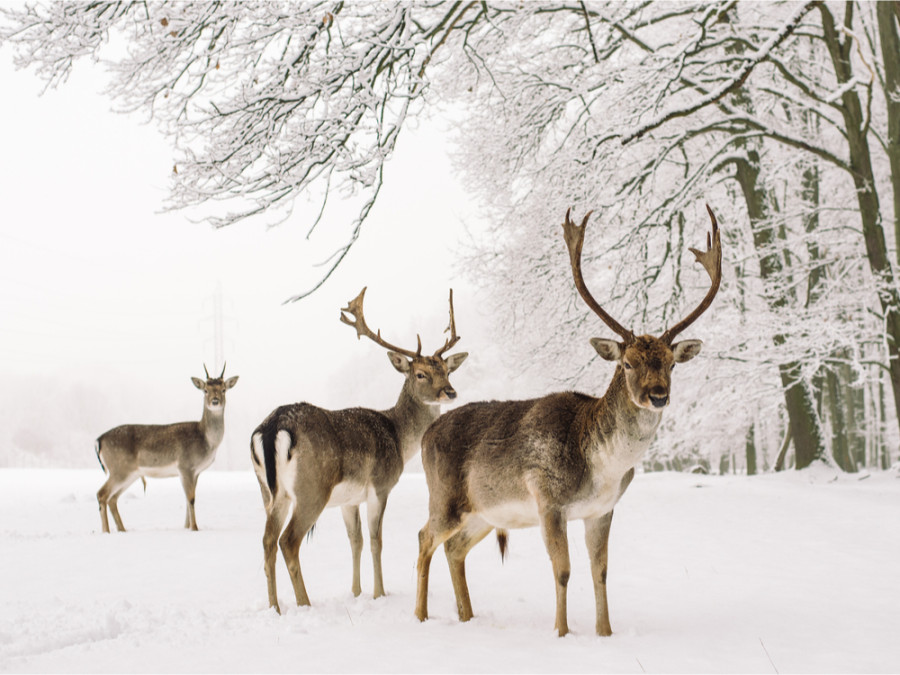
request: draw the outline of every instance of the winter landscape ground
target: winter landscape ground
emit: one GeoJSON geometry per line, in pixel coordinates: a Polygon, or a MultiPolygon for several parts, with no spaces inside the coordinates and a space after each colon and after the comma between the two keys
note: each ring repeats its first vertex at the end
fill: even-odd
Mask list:
{"type": "Polygon", "coordinates": [[[610,547],[610,596],[613,637],[599,638],[593,634],[593,598],[580,521],[569,524],[573,572],[569,586],[569,637],[558,639],[553,629],[554,594],[549,562],[537,530],[513,531],[505,565],[490,538],[470,553],[468,575],[476,619],[459,625],[445,560],[439,552],[431,569],[430,620],[422,625],[414,617],[416,534],[427,514],[427,490],[422,473],[405,474],[389,501],[385,525],[385,599],[371,599],[371,562],[363,556],[363,597],[351,597],[349,547],[338,509],[325,511],[310,542],[301,549],[301,560],[313,607],[296,609],[283,563],[279,560],[279,596],[286,614],[279,616],[267,607],[261,549],[264,512],[253,472],[208,471],[201,478],[196,502],[200,533],[182,531],[183,499],[178,479],[151,480],[144,495],[138,482],[119,502],[128,533],[101,535],[94,492],[102,482],[101,470],[6,469],[0,472],[0,672],[18,672],[898,672],[897,630],[900,626],[900,479],[895,471],[856,477],[822,468],[749,478],[671,474],[639,474],[617,509],[610,547]]]}

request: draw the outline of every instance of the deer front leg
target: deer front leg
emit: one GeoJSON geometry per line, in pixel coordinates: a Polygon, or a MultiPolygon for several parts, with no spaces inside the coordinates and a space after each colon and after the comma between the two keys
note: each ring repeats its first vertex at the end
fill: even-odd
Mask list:
{"type": "Polygon", "coordinates": [[[358,597],[361,593],[360,571],[361,555],[363,544],[363,537],[358,505],[348,505],[341,508],[343,517],[351,547],[353,567],[353,576],[351,589],[354,596],[358,597]]]}
{"type": "Polygon", "coordinates": [[[383,583],[382,560],[382,530],[383,520],[388,494],[376,495],[367,502],[367,516],[370,538],[370,545],[373,564],[374,579],[373,596],[377,598],[384,596],[385,592],[383,583]]]}
{"type": "Polygon", "coordinates": [[[594,587],[596,604],[596,633],[601,636],[608,636],[612,634],[609,615],[606,585],[608,566],[608,542],[613,512],[609,513],[599,518],[585,520],[585,539],[591,563],[591,569],[594,587]]]}
{"type": "Polygon", "coordinates": [[[198,528],[196,519],[194,506],[195,502],[195,493],[197,480],[197,476],[187,470],[181,474],[182,485],[184,489],[186,500],[186,515],[184,527],[198,532],[198,528]]]}
{"type": "Polygon", "coordinates": [[[567,524],[560,511],[551,509],[542,515],[541,529],[545,544],[551,560],[556,586],[556,617],[555,626],[561,638],[568,633],[567,616],[567,586],[570,574],[570,563],[567,538],[567,524]]]}

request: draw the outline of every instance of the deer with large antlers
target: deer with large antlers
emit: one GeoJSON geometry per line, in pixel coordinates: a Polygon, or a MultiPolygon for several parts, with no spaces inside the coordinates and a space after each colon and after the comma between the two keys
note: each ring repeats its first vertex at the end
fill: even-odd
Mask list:
{"type": "Polygon", "coordinates": [[[590,294],[581,272],[581,254],[589,212],[579,227],[572,222],[568,211],[563,227],[576,287],[584,301],[621,340],[594,338],[590,342],[602,359],[617,363],[615,374],[604,396],[597,398],[574,392],[556,393],[533,400],[473,403],[448,412],[430,427],[423,438],[422,456],[429,492],[429,519],[419,534],[418,580],[415,615],[423,622],[427,617],[427,598],[430,561],[439,544],[444,544],[461,622],[473,617],[465,574],[465,558],[470,549],[496,528],[503,553],[508,529],[540,526],[556,582],[556,629],[561,637],[568,632],[566,590],[570,572],[566,521],[583,519],[596,599],[596,630],[599,635],[611,635],[606,589],[608,539],[615,505],[633,478],[635,467],[651,443],[670,398],[671,371],[676,363],[684,363],[700,353],[700,340],[672,341],[709,307],[721,282],[721,243],[716,219],[709,209],[712,225],[706,251],[691,250],[710,276],[711,286],[704,299],[687,317],[657,337],[648,335],[636,336],[613,319],[590,294]]]}
{"type": "Polygon", "coordinates": [[[110,533],[107,510],[111,511],[119,531],[125,531],[117,506],[120,495],[137,479],[180,476],[187,502],[184,528],[198,530],[194,506],[196,485],[199,474],[211,465],[224,436],[224,414],[226,391],[237,383],[238,375],[224,380],[225,367],[217,378],[211,378],[204,364],[206,381],[192,376],[193,385],[204,392],[204,406],[200,422],[187,422],[165,425],[122,425],[105,432],[96,441],[95,450],[102,467],[109,477],[97,493],[103,532],[110,533]]]}
{"type": "Polygon", "coordinates": [[[350,542],[353,562],[352,594],[361,594],[360,567],[363,539],[359,505],[365,502],[374,572],[374,598],[385,595],[381,562],[383,517],[389,493],[399,480],[405,464],[419,451],[423,432],[440,415],[440,405],[457,397],[448,377],[468,357],[465,352],[444,356],[458,341],[453,310],[453,294],[450,290],[450,336],[433,355],[423,355],[420,336],[416,352],[392,345],[367,326],[363,311],[365,289],[341,311],[341,321],[356,328],[358,339],[365,336],[387,350],[392,366],[405,377],[396,405],[383,411],[359,408],[330,411],[303,402],[277,408],[254,430],[251,440],[252,461],[260,484],[267,515],[263,539],[264,561],[270,606],[279,611],[275,570],[277,540],[287,565],[298,605],[310,605],[299,562],[300,543],[326,507],[340,506],[350,542]]]}

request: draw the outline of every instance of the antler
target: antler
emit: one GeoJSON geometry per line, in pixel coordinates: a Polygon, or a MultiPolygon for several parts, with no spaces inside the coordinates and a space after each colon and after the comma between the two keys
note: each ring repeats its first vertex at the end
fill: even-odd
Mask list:
{"type": "Polygon", "coordinates": [[[434,354],[435,357],[441,357],[443,353],[453,347],[460,339],[456,332],[453,304],[453,290],[450,288],[449,301],[449,324],[445,332],[451,332],[450,338],[447,339],[442,347],[437,350],[434,354]]]}
{"type": "Polygon", "coordinates": [[[707,236],[707,250],[702,252],[693,248],[688,249],[695,255],[697,261],[701,263],[711,278],[711,287],[702,301],[687,317],[664,332],[661,339],[670,345],[673,338],[693,323],[710,305],[718,291],[722,276],[722,254],[720,237],[717,220],[708,203],[706,207],[711,218],[712,230],[707,236]]]}
{"type": "Polygon", "coordinates": [[[206,377],[207,380],[216,379],[220,379],[220,380],[224,378],[224,374],[227,363],[226,361],[224,364],[223,362],[223,368],[221,374],[217,377],[219,378],[211,378],[208,371],[206,366],[205,363],[203,364],[204,370],[206,377]]]}
{"type": "Polygon", "coordinates": [[[344,323],[354,327],[357,332],[357,337],[366,336],[381,346],[389,350],[403,354],[408,357],[413,358],[421,356],[421,338],[417,334],[418,346],[416,353],[391,344],[381,338],[380,331],[373,333],[368,327],[365,321],[363,311],[363,305],[364,297],[367,287],[364,287],[356,298],[348,303],[348,307],[341,309],[341,313],[340,320],[344,323]],[[343,312],[347,312],[353,316],[356,321],[352,321],[343,312]]]}
{"type": "Polygon", "coordinates": [[[626,343],[633,343],[634,337],[632,332],[622,326],[606,312],[593,297],[587,288],[582,275],[581,266],[581,256],[587,222],[593,211],[588,211],[579,227],[570,220],[571,207],[566,213],[566,217],[563,225],[564,236],[569,253],[571,266],[576,287],[585,302],[604,322],[614,332],[623,338],[626,343]]]}

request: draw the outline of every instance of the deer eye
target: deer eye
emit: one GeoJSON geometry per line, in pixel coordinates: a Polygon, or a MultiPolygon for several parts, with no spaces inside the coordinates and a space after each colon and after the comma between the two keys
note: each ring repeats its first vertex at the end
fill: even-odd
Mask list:
{"type": "Polygon", "coordinates": [[[426,378],[425,374],[421,372],[417,372],[416,375],[417,379],[422,380],[426,379],[426,378]]]}
{"type": "Polygon", "coordinates": [[[626,361],[623,361],[623,365],[626,370],[630,370],[632,369],[632,365],[626,361]]]}

